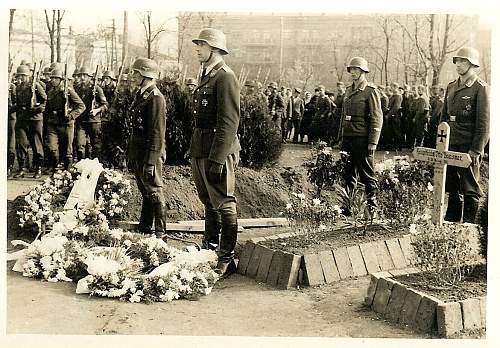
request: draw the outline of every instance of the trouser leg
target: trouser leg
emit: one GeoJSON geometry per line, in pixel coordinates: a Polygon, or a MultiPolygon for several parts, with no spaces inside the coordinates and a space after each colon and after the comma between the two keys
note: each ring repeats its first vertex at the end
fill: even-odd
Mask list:
{"type": "Polygon", "coordinates": [[[92,158],[98,158],[100,161],[102,144],[101,135],[102,133],[101,122],[97,122],[93,123],[88,124],[88,132],[92,149],[92,158]]]}
{"type": "Polygon", "coordinates": [[[76,153],[77,161],[79,161],[84,158],[85,158],[85,150],[87,139],[87,135],[85,127],[83,124],[77,124],[75,128],[76,153]]]}
{"type": "Polygon", "coordinates": [[[28,132],[27,125],[26,121],[21,121],[17,120],[15,131],[16,135],[16,151],[19,168],[20,172],[26,169],[27,162],[28,158],[28,152],[29,144],[27,132],[28,132]]]}
{"type": "Polygon", "coordinates": [[[73,150],[74,128],[74,124],[70,124],[68,125],[64,125],[60,127],[60,132],[62,143],[63,153],[62,155],[64,163],[64,167],[66,170],[70,168],[72,164],[73,160],[73,150]]]}

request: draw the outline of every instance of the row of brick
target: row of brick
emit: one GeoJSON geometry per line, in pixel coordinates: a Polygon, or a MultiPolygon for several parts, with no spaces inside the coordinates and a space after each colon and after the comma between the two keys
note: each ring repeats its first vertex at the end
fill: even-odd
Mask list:
{"type": "Polygon", "coordinates": [[[311,286],[334,282],[339,280],[381,271],[405,268],[411,265],[415,259],[409,236],[351,246],[302,255],[297,255],[280,251],[275,251],[258,244],[267,239],[281,239],[291,237],[294,233],[288,233],[267,237],[253,238],[244,245],[240,258],[238,270],[239,273],[280,288],[294,287],[298,280],[303,284],[311,286]],[[281,278],[276,276],[276,272],[281,274],[281,278]]]}
{"type": "Polygon", "coordinates": [[[414,268],[410,268],[405,270],[371,273],[371,280],[365,299],[365,304],[392,322],[397,322],[427,332],[436,332],[443,337],[449,337],[465,329],[478,329],[486,327],[486,297],[468,299],[456,302],[444,302],[434,297],[406,286],[396,281],[391,277],[407,274],[416,273],[420,271],[414,268]]]}

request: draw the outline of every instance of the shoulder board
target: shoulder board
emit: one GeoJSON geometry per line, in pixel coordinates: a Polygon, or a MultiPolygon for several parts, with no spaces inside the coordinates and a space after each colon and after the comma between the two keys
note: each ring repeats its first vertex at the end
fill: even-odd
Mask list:
{"type": "Polygon", "coordinates": [[[478,78],[477,81],[481,86],[486,87],[488,86],[487,82],[486,82],[483,80],[478,78]]]}
{"type": "Polygon", "coordinates": [[[370,87],[374,89],[377,89],[377,87],[374,83],[370,82],[368,82],[367,87],[370,87]]]}
{"type": "Polygon", "coordinates": [[[158,88],[154,88],[152,92],[154,96],[158,96],[162,95],[159,89],[158,88]]]}
{"type": "Polygon", "coordinates": [[[226,72],[232,71],[231,70],[225,63],[221,68],[221,70],[225,71],[226,72]]]}

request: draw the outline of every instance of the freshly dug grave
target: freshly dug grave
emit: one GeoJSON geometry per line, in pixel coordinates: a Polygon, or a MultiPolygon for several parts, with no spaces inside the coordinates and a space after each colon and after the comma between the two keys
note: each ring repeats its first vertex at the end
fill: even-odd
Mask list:
{"type": "MultiPolygon", "coordinates": [[[[259,243],[271,249],[285,251],[298,255],[303,255],[311,252],[315,253],[326,250],[331,250],[343,247],[347,247],[375,241],[386,240],[401,237],[409,232],[407,229],[389,229],[377,224],[369,225],[365,234],[361,228],[355,229],[351,227],[345,227],[345,224],[339,223],[337,228],[302,235],[298,235],[283,239],[266,240],[259,243]]],[[[293,232],[291,229],[287,232],[293,232]]]]}
{"type": "Polygon", "coordinates": [[[452,286],[443,286],[436,283],[436,279],[437,275],[431,275],[428,273],[418,273],[394,277],[394,279],[403,284],[433,296],[445,302],[454,302],[470,298],[484,296],[486,295],[487,283],[487,272],[486,265],[478,265],[461,281],[452,286]]]}
{"type": "MultiPolygon", "coordinates": [[[[258,171],[241,167],[236,170],[236,195],[238,202],[238,218],[279,217],[281,212],[285,210],[286,205],[289,201],[290,191],[301,192],[305,189],[310,189],[305,172],[302,168],[281,167],[265,168],[258,171]]],[[[197,191],[191,176],[191,170],[189,166],[165,166],[163,175],[164,185],[163,191],[167,208],[167,218],[172,221],[180,220],[201,219],[204,215],[204,208],[197,195],[197,191]]],[[[129,175],[132,185],[132,194],[123,216],[124,220],[138,221],[142,199],[133,176],[129,175]]]]}

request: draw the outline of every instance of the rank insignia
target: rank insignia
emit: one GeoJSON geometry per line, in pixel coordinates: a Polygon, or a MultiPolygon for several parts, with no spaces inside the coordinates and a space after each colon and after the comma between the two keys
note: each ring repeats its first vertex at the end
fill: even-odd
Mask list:
{"type": "Polygon", "coordinates": [[[467,100],[471,98],[470,96],[462,96],[462,100],[463,99],[467,100]]]}

